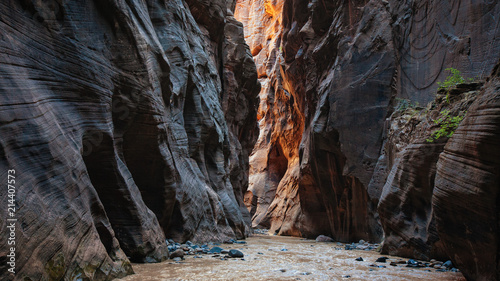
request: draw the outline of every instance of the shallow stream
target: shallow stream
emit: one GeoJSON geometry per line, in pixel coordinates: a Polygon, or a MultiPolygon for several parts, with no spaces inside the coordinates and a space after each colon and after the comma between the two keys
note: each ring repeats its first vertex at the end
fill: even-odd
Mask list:
{"type": "Polygon", "coordinates": [[[171,260],[156,264],[132,264],[136,274],[120,279],[124,281],[188,280],[378,280],[382,281],[391,280],[445,280],[466,281],[460,272],[438,272],[434,269],[428,268],[410,268],[403,264],[392,266],[388,265],[393,261],[408,260],[398,257],[384,255],[390,259],[385,263],[375,263],[376,259],[382,256],[377,251],[345,250],[343,245],[335,243],[324,243],[292,237],[256,235],[246,239],[247,244],[223,244],[219,246],[225,249],[237,249],[244,253],[244,259],[237,258],[221,259],[224,255],[217,257],[211,254],[199,255],[197,259],[192,255],[185,256],[185,260],[178,262],[171,260]],[[362,257],[364,261],[355,261],[357,257],[362,257]],[[385,268],[372,266],[385,266],[385,268]]]}

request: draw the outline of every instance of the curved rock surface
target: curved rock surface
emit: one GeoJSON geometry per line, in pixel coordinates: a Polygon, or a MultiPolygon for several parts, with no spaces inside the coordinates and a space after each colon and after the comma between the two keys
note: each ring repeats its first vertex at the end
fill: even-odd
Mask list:
{"type": "MultiPolygon", "coordinates": [[[[2,1],[0,7],[0,175],[7,180],[7,171],[14,168],[16,179],[16,278],[26,280],[107,280],[132,273],[130,262],[155,262],[168,258],[165,237],[181,240],[213,241],[245,237],[250,219],[241,197],[247,186],[248,153],[255,139],[255,96],[259,89],[255,68],[248,48],[243,41],[243,28],[234,19],[226,1],[212,1],[205,14],[206,1],[87,1],[2,1]]],[[[11,279],[6,262],[7,248],[0,247],[2,279],[11,279]]],[[[6,226],[7,208],[1,208],[0,222],[6,226]]],[[[1,231],[2,242],[7,240],[8,231],[1,231]]],[[[1,189],[2,200],[7,198],[7,189],[1,189]]]]}
{"type": "Polygon", "coordinates": [[[470,108],[466,117],[451,139],[446,144],[437,164],[437,171],[433,202],[438,233],[447,253],[451,258],[454,264],[458,266],[468,280],[500,280],[500,145],[500,62],[494,73],[474,104],[470,108]]]}
{"type": "Polygon", "coordinates": [[[411,103],[407,100],[399,100],[396,110],[389,119],[390,126],[377,169],[382,170],[388,167],[392,168],[383,188],[378,207],[381,222],[384,229],[384,241],[382,249],[382,253],[426,260],[433,258],[446,260],[447,256],[437,233],[432,204],[432,198],[436,173],[436,164],[449,138],[443,137],[431,142],[427,141],[441,126],[434,121],[442,118],[441,112],[448,110],[452,116],[463,116],[478,95],[481,84],[477,83],[461,84],[448,95],[444,91],[440,91],[435,100],[424,108],[411,103]]]}
{"type": "MultiPolygon", "coordinates": [[[[371,241],[382,240],[383,233],[378,218],[377,205],[394,162],[386,162],[383,146],[389,126],[387,118],[392,114],[397,98],[404,98],[424,104],[434,99],[438,81],[443,81],[448,74],[444,69],[450,66],[461,70],[464,76],[485,78],[494,67],[500,52],[500,30],[495,27],[500,16],[500,4],[496,1],[411,1],[381,0],[338,1],[278,0],[274,1],[252,0],[238,0],[236,4],[236,18],[244,23],[246,40],[251,49],[263,87],[258,115],[260,136],[251,157],[250,188],[244,200],[252,215],[254,225],[265,227],[278,234],[314,237],[322,233],[342,241],[363,239],[371,241]]],[[[426,200],[426,208],[430,208],[429,194],[426,200]]],[[[396,216],[400,215],[389,212],[384,215],[396,216]]],[[[431,166],[428,175],[434,174],[431,166]]]]}

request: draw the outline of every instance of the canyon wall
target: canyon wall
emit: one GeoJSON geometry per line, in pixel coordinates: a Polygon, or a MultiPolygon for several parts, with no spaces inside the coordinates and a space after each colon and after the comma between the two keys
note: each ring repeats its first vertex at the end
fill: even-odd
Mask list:
{"type": "MultiPolygon", "coordinates": [[[[250,217],[242,201],[248,184],[248,156],[257,136],[255,116],[259,86],[255,67],[249,50],[243,39],[243,27],[232,15],[233,2],[211,1],[58,1],[8,1],[0,2],[0,175],[6,182],[8,170],[15,170],[16,280],[107,280],[133,273],[130,262],[158,262],[168,257],[165,239],[204,241],[220,241],[232,238],[243,238],[249,231],[250,217]]],[[[0,264],[2,280],[15,278],[7,271],[7,244],[2,242],[0,264]]],[[[2,208],[0,215],[2,241],[7,241],[7,208],[2,208]]],[[[0,190],[2,200],[7,201],[7,188],[0,190]]]]}
{"type": "Polygon", "coordinates": [[[452,107],[439,104],[414,124],[415,119],[404,120],[393,114],[400,100],[423,106],[436,99],[438,83],[451,74],[444,69],[451,67],[461,70],[463,76],[480,81],[488,78],[500,55],[500,32],[498,28],[500,5],[497,1],[406,1],[356,0],[336,1],[274,0],[238,0],[235,15],[245,25],[245,36],[254,56],[262,86],[258,115],[260,131],[259,139],[251,155],[249,188],[245,197],[245,203],[250,211],[254,226],[269,228],[272,233],[313,237],[319,234],[327,234],[341,241],[371,240],[381,242],[385,233],[384,252],[420,258],[453,256],[452,248],[439,241],[442,231],[434,218],[432,201],[439,156],[445,148],[447,137],[430,144],[425,141],[437,127],[432,122],[439,117],[439,109],[449,108],[457,112],[466,110],[474,100],[469,95],[479,95],[479,85],[457,94],[460,98],[452,107]],[[430,124],[414,129],[422,121],[430,124]],[[389,133],[400,128],[403,132],[389,133]]]}
{"type": "Polygon", "coordinates": [[[435,182],[435,189],[432,203],[435,213],[437,231],[446,251],[468,280],[500,280],[500,104],[500,60],[494,72],[476,100],[469,109],[466,117],[451,139],[447,143],[439,157],[435,182]]]}

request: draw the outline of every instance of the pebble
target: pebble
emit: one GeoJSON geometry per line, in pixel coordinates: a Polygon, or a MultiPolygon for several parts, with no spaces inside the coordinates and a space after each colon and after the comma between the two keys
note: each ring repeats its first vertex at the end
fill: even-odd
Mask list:
{"type": "Polygon", "coordinates": [[[284,248],[280,250],[284,252],[288,251],[288,249],[284,248]]]}
{"type": "Polygon", "coordinates": [[[243,258],[244,256],[244,255],[241,251],[233,249],[232,249],[230,250],[229,251],[229,256],[235,258],[243,258]]]}
{"type": "Polygon", "coordinates": [[[334,242],[334,239],[328,236],[323,235],[320,235],[316,238],[316,242],[334,242]]]}
{"type": "Polygon", "coordinates": [[[352,276],[348,275],[343,275],[342,278],[350,278],[352,276]]]}
{"type": "Polygon", "coordinates": [[[215,253],[219,254],[224,250],[220,247],[214,247],[210,249],[209,253],[215,253]]]}
{"type": "Polygon", "coordinates": [[[376,262],[385,263],[386,262],[388,258],[386,257],[379,257],[376,261],[376,262]]]}
{"type": "Polygon", "coordinates": [[[363,261],[365,260],[361,257],[359,257],[354,260],[358,261],[363,261]]]}
{"type": "Polygon", "coordinates": [[[406,268],[407,267],[424,267],[422,263],[414,260],[413,259],[409,259],[411,260],[408,260],[406,268]]]}
{"type": "Polygon", "coordinates": [[[183,250],[179,249],[176,250],[170,254],[170,257],[171,259],[180,258],[182,259],[183,258],[185,253],[184,252],[183,250]]]}
{"type": "Polygon", "coordinates": [[[442,264],[442,266],[444,266],[445,268],[449,268],[448,269],[453,267],[453,265],[451,261],[452,260],[449,260],[442,264]]]}

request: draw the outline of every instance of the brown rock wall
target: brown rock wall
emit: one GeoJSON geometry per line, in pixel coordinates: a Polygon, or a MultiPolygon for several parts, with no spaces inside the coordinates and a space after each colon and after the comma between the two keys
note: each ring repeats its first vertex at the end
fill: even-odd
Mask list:
{"type": "MultiPolygon", "coordinates": [[[[191,1],[187,5],[181,1],[29,1],[3,1],[0,5],[0,155],[1,177],[6,179],[9,168],[16,171],[17,247],[16,278],[30,280],[72,280],[79,276],[83,280],[107,280],[132,273],[130,262],[156,262],[168,257],[165,241],[166,236],[178,240],[222,240],[244,236],[248,231],[249,215],[243,206],[242,195],[246,188],[248,153],[255,130],[254,105],[258,82],[249,51],[242,40],[242,27],[233,19],[225,1],[214,3],[191,1]],[[199,10],[209,4],[208,18],[201,20],[199,10]],[[235,106],[242,107],[238,112],[229,110],[235,106]],[[223,23],[222,27],[213,28],[216,23],[223,23]]],[[[1,279],[10,279],[5,259],[7,249],[1,246],[1,279]]],[[[0,220],[5,227],[6,210],[2,208],[0,220]]],[[[7,190],[1,189],[1,199],[7,198],[7,190]]],[[[3,242],[8,232],[3,229],[1,233],[3,242]]]]}
{"type": "Polygon", "coordinates": [[[381,240],[383,235],[377,208],[384,186],[394,186],[403,191],[404,196],[389,189],[384,196],[393,198],[391,207],[382,212],[387,225],[394,223],[394,228],[402,222],[409,225],[408,229],[389,233],[386,249],[398,249],[402,244],[409,245],[401,254],[425,257],[436,255],[443,252],[434,249],[435,231],[431,213],[431,198],[437,158],[442,148],[412,144],[406,152],[399,153],[412,142],[412,136],[403,144],[392,143],[387,140],[397,97],[424,104],[434,100],[438,82],[450,74],[444,69],[451,67],[461,70],[465,77],[486,78],[498,59],[500,34],[495,21],[500,13],[498,2],[426,1],[308,1],[296,0],[274,1],[241,1],[236,3],[236,18],[244,24],[246,38],[257,65],[257,71],[263,86],[260,96],[261,102],[258,113],[260,136],[251,157],[250,188],[244,201],[251,212],[254,224],[269,228],[275,233],[306,236],[326,234],[340,240],[381,240]],[[407,214],[400,209],[422,207],[424,215],[407,214]],[[407,190],[397,176],[415,179],[407,190]],[[418,200],[407,196],[418,190],[425,190],[418,200]],[[416,225],[419,229],[414,236],[408,231],[416,225]]]}
{"type": "Polygon", "coordinates": [[[466,117],[451,139],[447,143],[437,163],[437,171],[432,205],[435,211],[437,231],[447,253],[451,258],[454,264],[459,267],[468,280],[500,280],[499,241],[500,171],[500,63],[491,78],[469,110],[466,117]]]}

